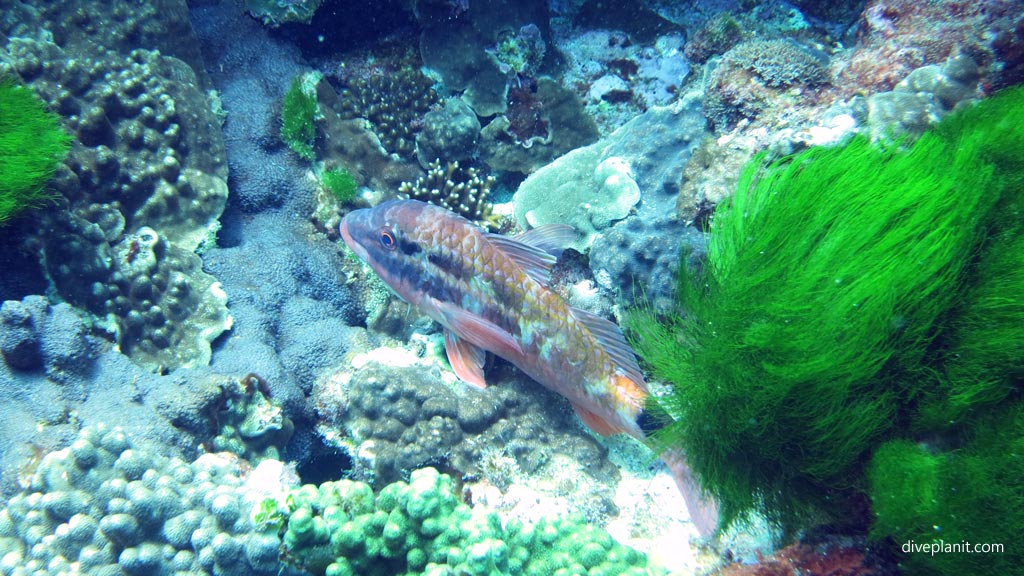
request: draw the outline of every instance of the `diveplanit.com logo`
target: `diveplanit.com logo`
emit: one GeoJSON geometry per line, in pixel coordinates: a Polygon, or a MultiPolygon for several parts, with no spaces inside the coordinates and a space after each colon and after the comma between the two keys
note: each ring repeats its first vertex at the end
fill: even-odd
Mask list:
{"type": "Polygon", "coordinates": [[[941,539],[937,539],[930,542],[923,542],[921,543],[911,540],[904,542],[901,547],[902,552],[907,553],[921,553],[933,555],[951,553],[977,554],[1000,553],[1004,552],[1004,545],[1000,543],[973,543],[965,540],[957,542],[947,542],[941,539]]]}

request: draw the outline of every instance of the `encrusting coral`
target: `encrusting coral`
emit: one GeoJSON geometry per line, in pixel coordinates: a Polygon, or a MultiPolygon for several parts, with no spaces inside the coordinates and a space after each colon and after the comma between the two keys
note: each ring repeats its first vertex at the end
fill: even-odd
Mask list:
{"type": "Polygon", "coordinates": [[[155,50],[135,49],[122,55],[112,51],[79,53],[42,36],[35,38],[14,38],[6,45],[11,58],[0,63],[0,71],[16,74],[58,113],[77,142],[51,181],[56,209],[39,212],[42,221],[29,241],[32,252],[38,254],[54,295],[89,312],[96,326],[106,330],[131,358],[155,372],[210,362],[210,342],[231,325],[225,294],[217,280],[204,272],[197,251],[212,244],[228,195],[225,145],[207,93],[200,90],[201,80],[185,62],[155,50]]]}

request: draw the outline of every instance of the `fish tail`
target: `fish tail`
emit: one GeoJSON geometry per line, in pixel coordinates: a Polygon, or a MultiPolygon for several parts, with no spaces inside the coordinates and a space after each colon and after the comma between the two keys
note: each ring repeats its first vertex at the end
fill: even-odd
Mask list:
{"type": "Polygon", "coordinates": [[[660,457],[668,467],[675,482],[686,503],[691,519],[702,537],[707,537],[711,535],[717,530],[719,522],[719,506],[717,501],[710,495],[701,490],[698,483],[686,461],[685,456],[679,451],[671,448],[661,453],[660,457]]]}

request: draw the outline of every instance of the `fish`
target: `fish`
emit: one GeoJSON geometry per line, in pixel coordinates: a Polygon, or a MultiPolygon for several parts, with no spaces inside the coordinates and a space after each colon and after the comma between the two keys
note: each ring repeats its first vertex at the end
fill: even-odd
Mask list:
{"type": "MultiPolygon", "coordinates": [[[[610,320],[572,306],[550,287],[552,268],[561,252],[578,237],[574,228],[561,224],[542,225],[512,237],[491,233],[446,208],[415,200],[389,200],[376,206],[350,211],[340,223],[340,234],[347,246],[377,274],[401,299],[442,326],[447,358],[457,377],[478,389],[487,387],[483,369],[487,351],[505,359],[534,380],[566,399],[586,426],[602,436],[625,433],[644,442],[645,434],[638,421],[650,393],[635,355],[618,326],[610,320]]],[[[694,515],[690,500],[700,496],[693,478],[681,455],[663,456],[694,515]]],[[[694,518],[702,534],[710,531],[694,518]]]]}

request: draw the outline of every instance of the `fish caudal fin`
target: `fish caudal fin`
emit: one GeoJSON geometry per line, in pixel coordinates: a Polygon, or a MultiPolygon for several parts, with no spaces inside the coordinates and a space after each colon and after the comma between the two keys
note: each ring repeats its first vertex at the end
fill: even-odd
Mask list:
{"type": "Polygon", "coordinates": [[[659,456],[668,467],[675,482],[686,503],[691,519],[702,537],[710,536],[717,530],[719,522],[719,510],[718,503],[709,495],[703,494],[683,454],[675,450],[668,449],[659,456]]]}
{"type": "Polygon", "coordinates": [[[469,384],[482,389],[486,387],[483,371],[483,366],[485,359],[485,352],[472,344],[461,339],[450,330],[445,328],[444,337],[446,353],[450,364],[456,375],[462,380],[469,384]]]}

